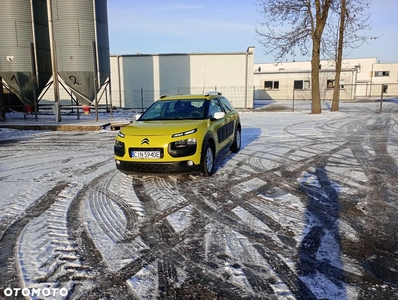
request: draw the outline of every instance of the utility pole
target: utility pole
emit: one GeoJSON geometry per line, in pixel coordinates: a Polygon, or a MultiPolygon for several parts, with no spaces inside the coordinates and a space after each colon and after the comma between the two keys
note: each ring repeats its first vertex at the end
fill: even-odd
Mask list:
{"type": "Polygon", "coordinates": [[[2,82],[2,78],[0,75],[0,121],[6,120],[5,119],[5,102],[3,88],[2,82]]]}

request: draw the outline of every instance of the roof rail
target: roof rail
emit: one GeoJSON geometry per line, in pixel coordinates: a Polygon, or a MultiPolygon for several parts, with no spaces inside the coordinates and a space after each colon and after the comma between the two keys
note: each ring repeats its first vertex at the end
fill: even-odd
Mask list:
{"type": "Polygon", "coordinates": [[[183,93],[176,93],[174,94],[169,94],[171,95],[165,94],[163,94],[158,98],[162,99],[166,97],[167,97],[171,96],[169,97],[181,95],[187,95],[183,93]]]}
{"type": "Polygon", "coordinates": [[[205,96],[214,95],[222,95],[222,93],[217,91],[209,91],[205,93],[205,96]]]}

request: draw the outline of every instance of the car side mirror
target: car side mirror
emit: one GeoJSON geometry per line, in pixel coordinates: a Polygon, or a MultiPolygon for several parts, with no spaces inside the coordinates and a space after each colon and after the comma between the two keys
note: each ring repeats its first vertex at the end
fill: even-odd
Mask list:
{"type": "Polygon", "coordinates": [[[218,120],[223,118],[225,117],[225,113],[223,112],[216,112],[214,115],[214,119],[218,120]]]}

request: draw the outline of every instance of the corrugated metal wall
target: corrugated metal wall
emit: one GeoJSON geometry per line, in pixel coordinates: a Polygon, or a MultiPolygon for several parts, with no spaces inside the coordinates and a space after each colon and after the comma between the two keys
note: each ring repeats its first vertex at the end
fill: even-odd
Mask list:
{"type": "MultiPolygon", "coordinates": [[[[98,76],[99,86],[102,86],[109,77],[110,73],[109,42],[107,8],[107,0],[51,0],[51,13],[53,38],[56,48],[56,59],[58,72],[64,82],[74,91],[80,103],[87,104],[94,100],[96,91],[94,85],[94,51],[98,61],[98,76]],[[94,50],[93,41],[96,48],[94,50]]],[[[16,93],[24,104],[32,104],[34,99],[33,92],[35,88],[32,71],[32,62],[34,62],[38,73],[38,80],[37,97],[42,91],[52,75],[49,24],[47,0],[1,0],[0,23],[0,75],[3,79],[16,93]],[[31,46],[33,44],[35,57],[32,61],[31,46]]]]}
{"type": "Polygon", "coordinates": [[[31,1],[27,0],[2,0],[1,4],[0,23],[0,75],[4,80],[16,93],[23,103],[28,104],[33,103],[33,92],[35,88],[33,81],[32,70],[32,61],[31,44],[38,45],[36,50],[39,85],[36,93],[39,94],[47,82],[51,75],[51,59],[49,53],[49,42],[48,23],[46,11],[46,0],[33,0],[31,6],[31,1]],[[34,19],[32,23],[32,15],[34,19]]]}
{"type": "Polygon", "coordinates": [[[36,66],[38,74],[38,90],[37,95],[39,95],[44,88],[48,82],[52,75],[51,57],[50,44],[49,29],[48,25],[47,2],[46,0],[32,0],[33,8],[34,28],[35,32],[34,41],[36,57],[36,66]]]}
{"type": "Polygon", "coordinates": [[[94,79],[93,41],[97,42],[96,43],[95,55],[98,55],[99,67],[99,78],[101,85],[109,76],[109,45],[106,0],[97,0],[93,2],[92,0],[52,0],[52,5],[53,37],[55,42],[57,63],[58,72],[65,83],[74,90],[79,102],[84,104],[88,104],[95,98],[94,79]]]}
{"type": "Polygon", "coordinates": [[[100,78],[100,84],[103,85],[110,75],[110,50],[108,22],[107,0],[96,0],[96,14],[97,36],[97,46],[99,66],[100,78]]]}

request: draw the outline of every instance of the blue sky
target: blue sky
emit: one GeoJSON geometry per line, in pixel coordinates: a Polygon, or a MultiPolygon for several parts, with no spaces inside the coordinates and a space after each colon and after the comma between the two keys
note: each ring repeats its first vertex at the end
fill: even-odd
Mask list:
{"type": "MultiPolygon", "coordinates": [[[[166,1],[154,0],[143,1],[129,0],[108,0],[108,16],[111,54],[131,54],[140,53],[149,54],[172,53],[244,52],[250,46],[255,46],[255,63],[274,62],[274,56],[263,54],[264,48],[255,32],[255,28],[261,20],[256,0],[238,0],[234,1],[218,0],[186,1],[170,0],[166,1]]],[[[372,40],[350,53],[347,57],[355,58],[376,57],[383,62],[398,62],[398,0],[373,0],[371,7],[371,29],[368,33],[372,36],[379,36],[377,40],[372,40]]],[[[296,60],[308,60],[308,57],[296,57],[296,60]]]]}

